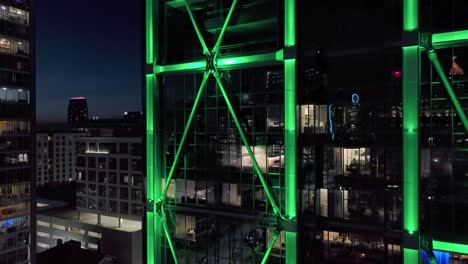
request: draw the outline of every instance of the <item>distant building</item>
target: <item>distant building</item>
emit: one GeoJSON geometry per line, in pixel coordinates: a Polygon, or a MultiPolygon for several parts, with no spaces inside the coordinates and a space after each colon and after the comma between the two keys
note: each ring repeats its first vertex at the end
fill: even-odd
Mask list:
{"type": "Polygon", "coordinates": [[[83,122],[88,120],[88,109],[87,102],[85,97],[72,97],[69,99],[68,112],[68,119],[67,117],[68,124],[72,126],[78,123],[83,122]]]}
{"type": "MultiPolygon", "coordinates": [[[[37,228],[37,243],[38,261],[48,256],[49,249],[56,247],[63,247],[62,243],[74,240],[82,248],[93,252],[83,251],[76,255],[77,259],[86,255],[111,255],[105,261],[116,261],[121,264],[138,264],[142,263],[142,226],[141,221],[130,220],[113,217],[102,216],[94,213],[84,213],[68,206],[64,202],[48,201],[38,201],[37,228]]],[[[62,263],[73,263],[63,258],[62,257],[62,263]]],[[[92,262],[84,261],[76,263],[94,263],[92,262]]],[[[99,262],[102,263],[114,263],[112,262],[99,262]]],[[[49,262],[37,262],[40,264],[49,262]]]]}
{"type": "Polygon", "coordinates": [[[34,191],[34,180],[31,176],[33,173],[34,161],[31,157],[34,148],[32,132],[35,126],[35,95],[34,46],[33,31],[34,26],[30,18],[32,6],[30,1],[0,1],[0,263],[17,264],[34,262],[34,256],[30,254],[30,244],[34,242],[30,235],[34,228],[29,222],[34,218],[34,209],[31,205],[34,199],[31,195],[34,191]]]}
{"type": "Polygon", "coordinates": [[[75,167],[76,155],[76,137],[86,135],[82,133],[67,132],[63,133],[40,133],[36,134],[37,148],[37,161],[36,174],[37,178],[36,185],[42,185],[51,182],[63,182],[76,180],[76,171],[75,167]]]}
{"type": "Polygon", "coordinates": [[[144,212],[143,196],[144,190],[144,178],[142,160],[142,155],[143,149],[141,137],[81,137],[77,139],[78,149],[76,166],[77,172],[77,207],[79,211],[95,213],[103,215],[140,220],[144,212]]]}

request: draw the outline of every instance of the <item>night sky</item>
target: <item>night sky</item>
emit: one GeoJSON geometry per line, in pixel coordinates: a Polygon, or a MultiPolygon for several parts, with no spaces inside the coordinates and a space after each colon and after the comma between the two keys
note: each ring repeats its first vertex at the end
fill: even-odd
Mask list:
{"type": "Polygon", "coordinates": [[[65,121],[69,96],[87,96],[89,116],[97,116],[101,118],[121,116],[125,111],[141,111],[141,83],[140,70],[141,34],[140,1],[116,0],[83,0],[79,1],[48,0],[44,1],[36,1],[37,79],[37,120],[42,121],[65,121]]]}

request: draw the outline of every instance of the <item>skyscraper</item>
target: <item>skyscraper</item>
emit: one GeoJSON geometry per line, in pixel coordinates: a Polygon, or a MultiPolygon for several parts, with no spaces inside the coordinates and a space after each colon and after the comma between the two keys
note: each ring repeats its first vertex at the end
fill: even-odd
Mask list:
{"type": "Polygon", "coordinates": [[[145,86],[147,127],[146,148],[147,190],[146,227],[147,263],[308,263],[393,263],[455,263],[468,257],[468,201],[468,157],[467,80],[462,73],[468,59],[468,21],[465,13],[468,3],[454,0],[425,2],[416,0],[360,1],[338,3],[333,1],[258,0],[249,2],[200,0],[174,1],[146,0],[146,19],[145,86]]]}
{"type": "Polygon", "coordinates": [[[31,236],[35,229],[31,223],[34,219],[31,194],[34,194],[35,180],[32,176],[34,171],[34,138],[31,133],[35,126],[35,102],[34,47],[32,9],[29,1],[0,1],[0,263],[28,263],[35,249],[29,245],[35,241],[31,236]]]}
{"type": "Polygon", "coordinates": [[[77,124],[78,123],[83,122],[88,120],[88,109],[87,102],[85,97],[72,97],[69,99],[68,110],[68,119],[67,117],[68,124],[72,126],[77,124]]]}

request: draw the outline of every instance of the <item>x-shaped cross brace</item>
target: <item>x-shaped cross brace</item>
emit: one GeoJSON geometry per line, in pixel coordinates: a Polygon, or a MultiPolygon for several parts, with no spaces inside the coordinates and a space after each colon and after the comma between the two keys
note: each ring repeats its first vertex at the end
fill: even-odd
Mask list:
{"type": "Polygon", "coordinates": [[[179,263],[166,220],[166,197],[169,186],[175,172],[178,161],[183,149],[201,97],[205,88],[208,78],[213,75],[217,83],[219,89],[226,103],[232,118],[237,128],[243,144],[246,146],[249,155],[252,161],[254,170],[260,180],[277,221],[277,225],[273,236],[269,244],[261,263],[266,263],[269,255],[280,233],[283,229],[283,223],[286,218],[282,215],[264,176],[260,168],[252,150],[249,144],[222,82],[217,65],[218,61],[219,50],[225,33],[237,3],[237,0],[233,1],[223,26],[213,49],[209,50],[200,31],[188,2],[188,0],[184,0],[185,6],[190,18],[206,59],[206,66],[203,74],[203,78],[196,96],[193,107],[190,114],[180,142],[176,152],[172,166],[166,179],[164,188],[161,196],[156,203],[156,211],[162,219],[163,227],[175,264],[179,263]]]}

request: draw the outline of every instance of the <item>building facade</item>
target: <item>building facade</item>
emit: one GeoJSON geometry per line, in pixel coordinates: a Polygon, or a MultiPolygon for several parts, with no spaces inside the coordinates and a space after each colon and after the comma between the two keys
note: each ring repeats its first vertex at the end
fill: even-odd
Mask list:
{"type": "Polygon", "coordinates": [[[76,160],[77,180],[77,207],[78,211],[95,213],[100,215],[117,217],[127,219],[141,220],[144,212],[143,202],[144,182],[144,178],[142,160],[142,139],[137,137],[81,137],[77,139],[78,151],[76,160]]]}
{"type": "Polygon", "coordinates": [[[75,209],[55,201],[38,201],[37,229],[37,252],[39,253],[63,243],[73,240],[81,243],[81,248],[106,254],[116,258],[118,263],[127,264],[137,264],[142,263],[142,253],[141,249],[142,239],[141,221],[130,220],[113,217],[106,217],[98,218],[98,215],[93,213],[80,213],[75,209]]]}
{"type": "Polygon", "coordinates": [[[87,135],[83,133],[37,133],[36,136],[36,157],[37,161],[36,170],[36,185],[43,185],[53,181],[58,183],[72,181],[76,180],[76,170],[75,166],[76,162],[76,141],[78,137],[87,135]]]}
{"type": "Polygon", "coordinates": [[[33,220],[32,215],[34,210],[31,206],[31,194],[35,184],[35,178],[31,177],[34,166],[34,138],[31,133],[35,127],[34,50],[32,7],[30,1],[14,1],[6,0],[0,2],[0,199],[0,263],[27,263],[32,257],[29,246],[33,240],[30,235],[34,227],[29,224],[33,220]]]}
{"type": "Polygon", "coordinates": [[[463,263],[468,255],[466,220],[466,190],[468,129],[465,68],[468,61],[468,21],[463,13],[468,7],[465,1],[357,1],[337,4],[333,1],[258,0],[247,3],[239,1],[170,1],[146,0],[145,5],[146,48],[145,57],[146,170],[146,263],[390,263],[463,263]]]}

